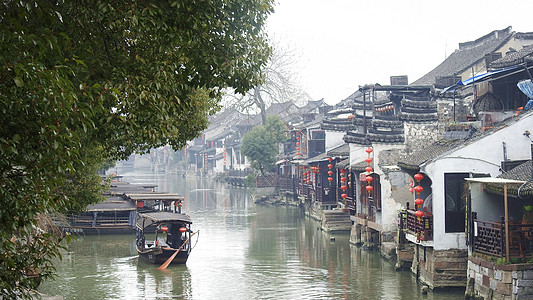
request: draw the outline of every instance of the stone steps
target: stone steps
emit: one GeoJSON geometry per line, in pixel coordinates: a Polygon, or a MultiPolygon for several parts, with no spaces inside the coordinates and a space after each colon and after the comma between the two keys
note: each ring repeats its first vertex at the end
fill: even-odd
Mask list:
{"type": "Polygon", "coordinates": [[[332,233],[339,232],[350,232],[352,224],[350,217],[349,211],[337,210],[324,210],[323,213],[322,222],[321,226],[324,231],[332,233]]]}

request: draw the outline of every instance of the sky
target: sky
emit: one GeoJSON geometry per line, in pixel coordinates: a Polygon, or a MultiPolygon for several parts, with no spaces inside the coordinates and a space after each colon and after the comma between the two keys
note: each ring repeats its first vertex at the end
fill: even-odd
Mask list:
{"type": "Polygon", "coordinates": [[[483,0],[460,1],[407,0],[277,0],[275,11],[269,18],[267,25],[267,31],[271,39],[294,52],[295,80],[314,100],[323,99],[329,104],[334,104],[346,98],[363,85],[377,83],[384,85],[390,84],[390,76],[407,75],[410,84],[437,66],[458,47],[459,43],[475,40],[495,30],[500,30],[512,25],[512,30],[518,32],[533,32],[533,0],[509,0],[505,1],[483,0]]]}

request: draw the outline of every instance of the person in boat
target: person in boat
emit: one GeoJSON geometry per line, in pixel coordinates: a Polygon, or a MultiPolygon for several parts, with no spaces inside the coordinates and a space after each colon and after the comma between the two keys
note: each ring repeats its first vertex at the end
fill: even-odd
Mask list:
{"type": "MultiPolygon", "coordinates": [[[[182,224],[170,224],[169,231],[168,229],[167,236],[167,241],[166,241],[169,246],[174,249],[178,249],[184,242],[186,239],[186,233],[184,232],[180,232],[180,227],[186,227],[182,224]]],[[[191,232],[190,230],[187,231],[191,232]]]]}

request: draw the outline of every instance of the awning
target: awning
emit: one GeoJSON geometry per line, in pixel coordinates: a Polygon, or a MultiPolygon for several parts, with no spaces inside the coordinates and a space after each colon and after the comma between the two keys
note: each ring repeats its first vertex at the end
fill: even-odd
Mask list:
{"type": "Polygon", "coordinates": [[[281,159],[283,160],[279,160],[274,164],[278,165],[284,163],[288,161],[287,159],[281,159]]]}
{"type": "Polygon", "coordinates": [[[443,93],[447,91],[453,91],[456,87],[469,85],[473,83],[484,81],[489,78],[496,74],[515,69],[519,67],[520,66],[513,66],[511,67],[502,69],[488,72],[483,74],[476,75],[467,79],[463,81],[459,81],[455,84],[446,88],[442,91],[443,93]]]}

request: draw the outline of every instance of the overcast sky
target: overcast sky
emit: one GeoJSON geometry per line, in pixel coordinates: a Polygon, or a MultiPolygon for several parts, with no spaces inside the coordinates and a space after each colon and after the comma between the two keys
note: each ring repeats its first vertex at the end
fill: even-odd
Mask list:
{"type": "Polygon", "coordinates": [[[278,0],[275,11],[270,17],[268,24],[268,34],[274,39],[294,50],[296,54],[295,60],[298,66],[298,81],[301,86],[315,100],[323,98],[330,104],[334,104],[346,98],[361,85],[375,83],[390,84],[390,75],[408,75],[409,83],[413,82],[434,68],[456,49],[460,42],[472,41],[494,30],[501,30],[511,25],[514,32],[533,32],[533,0],[486,1],[382,0],[278,0]]]}

